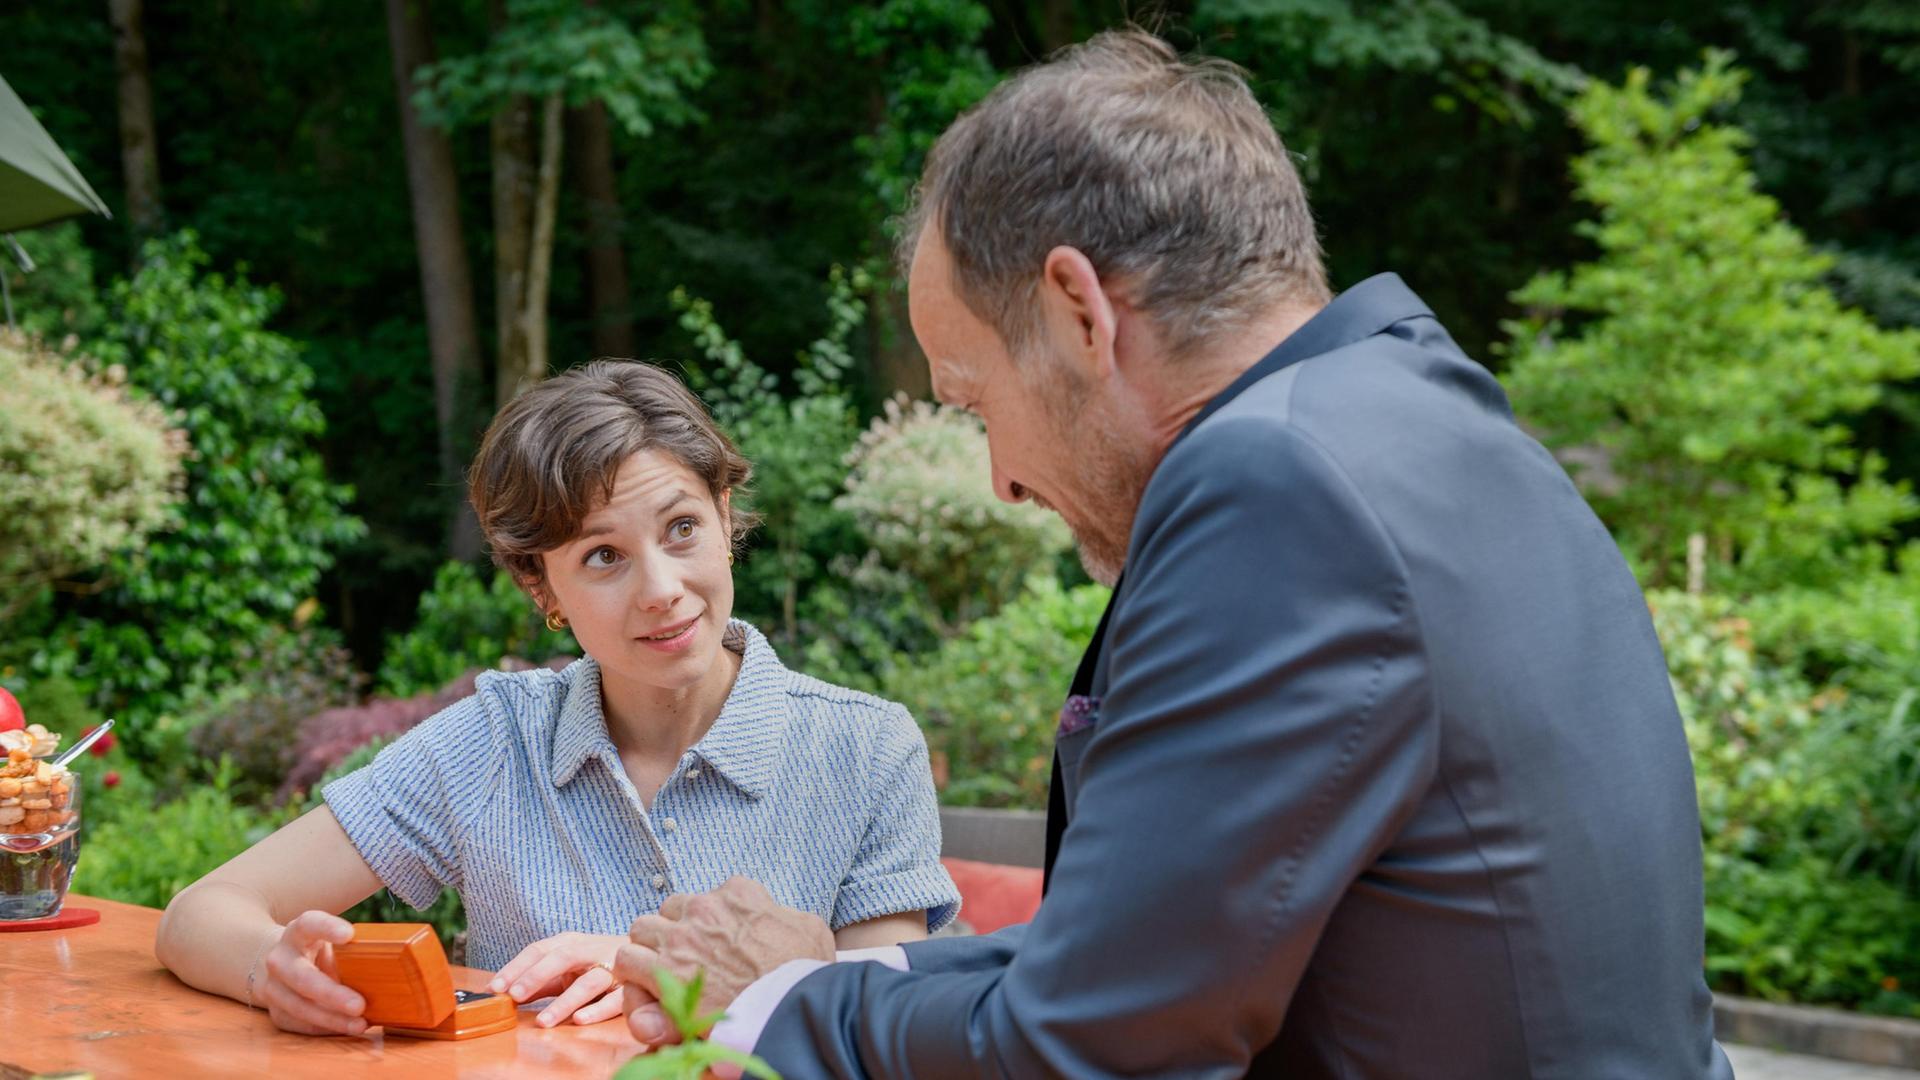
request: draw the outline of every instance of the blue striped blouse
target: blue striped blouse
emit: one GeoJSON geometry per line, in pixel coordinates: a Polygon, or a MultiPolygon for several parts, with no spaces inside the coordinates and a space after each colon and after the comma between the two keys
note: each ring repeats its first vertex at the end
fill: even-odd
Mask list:
{"type": "Polygon", "coordinates": [[[419,908],[431,904],[443,887],[458,890],[467,910],[469,964],[495,970],[531,942],[565,931],[624,935],[635,916],[655,911],[667,894],[708,891],[735,874],[759,880],[780,903],[819,915],[835,929],[886,914],[925,909],[930,930],[946,925],[958,913],[959,893],[941,864],[938,811],[924,739],[904,707],[787,670],[759,631],[734,619],[724,640],[743,659],[734,688],[710,731],[683,756],[649,808],[643,805],[620,762],[603,718],[598,664],[586,657],[564,669],[482,674],[473,694],[429,718],[388,746],[370,764],[326,786],[324,798],[369,866],[400,900],[419,908]]]}

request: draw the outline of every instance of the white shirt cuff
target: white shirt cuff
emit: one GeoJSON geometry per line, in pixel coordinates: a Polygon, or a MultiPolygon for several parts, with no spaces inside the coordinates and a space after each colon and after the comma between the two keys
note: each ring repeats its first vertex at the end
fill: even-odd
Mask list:
{"type": "MultiPolygon", "coordinates": [[[[748,986],[726,1010],[726,1014],[708,1036],[713,1043],[744,1053],[752,1053],[772,1014],[796,984],[818,969],[827,966],[826,962],[812,959],[790,960],[748,986]]],[[[837,951],[836,962],[875,962],[898,971],[909,971],[906,953],[899,944],[837,951]]]]}

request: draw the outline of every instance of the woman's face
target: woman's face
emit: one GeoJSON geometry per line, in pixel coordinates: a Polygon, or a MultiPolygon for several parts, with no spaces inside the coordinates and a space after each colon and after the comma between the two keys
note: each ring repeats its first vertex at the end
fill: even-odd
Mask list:
{"type": "Polygon", "coordinates": [[[705,481],[672,455],[650,450],[636,453],[619,466],[611,498],[587,516],[577,537],[544,555],[546,610],[564,615],[580,644],[600,665],[610,687],[677,692],[694,689],[713,672],[734,597],[730,566],[729,500],[724,492],[717,505],[705,481]]]}

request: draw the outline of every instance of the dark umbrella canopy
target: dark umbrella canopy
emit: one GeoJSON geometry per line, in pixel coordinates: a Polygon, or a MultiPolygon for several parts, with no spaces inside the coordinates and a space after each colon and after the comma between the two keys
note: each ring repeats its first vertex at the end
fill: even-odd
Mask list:
{"type": "Polygon", "coordinates": [[[111,216],[102,201],[2,77],[0,80],[0,233],[28,228],[88,212],[111,216]]]}

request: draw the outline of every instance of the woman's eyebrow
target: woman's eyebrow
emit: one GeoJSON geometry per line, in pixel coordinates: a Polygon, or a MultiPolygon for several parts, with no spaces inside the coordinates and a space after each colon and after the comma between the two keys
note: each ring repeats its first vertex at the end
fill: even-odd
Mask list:
{"type": "Polygon", "coordinates": [[[684,502],[691,500],[693,496],[683,490],[676,490],[671,496],[662,503],[656,511],[656,515],[663,515],[671,511],[684,502]]]}

